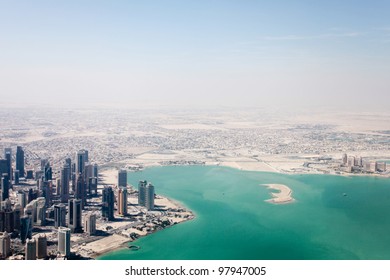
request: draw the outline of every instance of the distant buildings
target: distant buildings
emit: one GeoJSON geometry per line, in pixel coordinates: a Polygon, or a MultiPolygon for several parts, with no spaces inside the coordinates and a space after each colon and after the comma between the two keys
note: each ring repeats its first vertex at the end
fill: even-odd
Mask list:
{"type": "Polygon", "coordinates": [[[347,158],[347,154],[343,154],[342,159],[342,166],[346,167],[347,172],[351,173],[355,171],[359,172],[374,173],[378,172],[382,172],[382,173],[387,171],[387,166],[386,162],[382,161],[373,161],[365,160],[364,161],[362,157],[358,157],[348,156],[347,158]]]}
{"type": "Polygon", "coordinates": [[[71,230],[68,228],[62,227],[58,229],[58,252],[62,255],[66,257],[69,257],[70,255],[70,242],[71,230]]]}
{"type": "Polygon", "coordinates": [[[110,221],[114,220],[114,193],[111,187],[106,187],[103,189],[102,198],[102,216],[108,220],[110,221]]]}

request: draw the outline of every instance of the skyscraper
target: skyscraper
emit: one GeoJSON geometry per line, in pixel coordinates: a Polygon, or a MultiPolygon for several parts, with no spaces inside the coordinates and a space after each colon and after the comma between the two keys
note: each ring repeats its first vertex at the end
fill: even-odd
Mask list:
{"type": "Polygon", "coordinates": [[[140,206],[144,206],[149,210],[153,210],[154,208],[154,187],[151,183],[147,183],[146,179],[145,181],[139,181],[138,198],[138,202],[140,206]]]}
{"type": "Polygon", "coordinates": [[[59,193],[61,198],[61,202],[66,203],[68,202],[69,196],[69,191],[70,173],[70,168],[68,165],[64,165],[60,172],[60,189],[59,193]]]}
{"type": "Polygon", "coordinates": [[[75,173],[77,174],[81,173],[83,176],[84,174],[85,163],[88,162],[88,151],[84,150],[81,150],[76,153],[76,161],[75,159],[76,164],[76,168],[75,173]]]}
{"type": "Polygon", "coordinates": [[[10,237],[8,233],[6,232],[2,232],[4,233],[0,233],[0,253],[1,257],[5,259],[6,258],[10,255],[11,255],[11,246],[10,248],[11,242],[10,237]]]}
{"type": "Polygon", "coordinates": [[[25,216],[21,217],[21,225],[20,238],[23,244],[25,243],[27,239],[32,237],[32,222],[31,218],[27,215],[23,215],[25,216]]]}
{"type": "Polygon", "coordinates": [[[9,198],[9,186],[10,188],[9,181],[9,177],[7,173],[3,173],[1,177],[1,187],[2,195],[1,197],[2,201],[3,201],[9,198]]]}
{"type": "Polygon", "coordinates": [[[23,213],[23,209],[20,204],[16,204],[14,207],[14,229],[18,232],[20,232],[21,228],[21,217],[23,213]]]}
{"type": "Polygon", "coordinates": [[[5,158],[7,162],[8,172],[7,172],[9,176],[10,183],[11,185],[12,179],[12,149],[10,148],[5,148],[4,153],[4,158],[5,158]]]}
{"type": "Polygon", "coordinates": [[[149,210],[153,210],[154,208],[154,194],[155,196],[154,186],[150,183],[148,183],[148,185],[146,187],[145,205],[145,207],[149,210]]]}
{"type": "Polygon", "coordinates": [[[93,177],[89,178],[89,191],[90,195],[97,195],[97,191],[98,179],[97,177],[93,177]]]}
{"type": "Polygon", "coordinates": [[[20,178],[19,174],[19,170],[15,170],[14,175],[14,182],[17,186],[19,183],[19,178],[20,178]]]}
{"type": "Polygon", "coordinates": [[[84,179],[81,173],[79,173],[76,180],[75,197],[76,199],[80,199],[82,208],[86,205],[86,188],[84,179]]]}
{"type": "Polygon", "coordinates": [[[66,226],[66,205],[62,204],[59,204],[54,206],[54,217],[55,227],[57,228],[66,226]]]}
{"type": "Polygon", "coordinates": [[[127,171],[125,170],[119,170],[118,173],[118,187],[126,187],[127,185],[127,171]]]}
{"type": "Polygon", "coordinates": [[[17,146],[16,157],[16,170],[19,170],[19,173],[20,177],[24,177],[25,175],[25,166],[24,151],[22,147],[21,146],[17,146]]]}
{"type": "Polygon", "coordinates": [[[96,233],[96,216],[93,214],[89,214],[85,216],[85,221],[84,225],[85,231],[86,232],[90,235],[95,235],[96,233]]]}
{"type": "Polygon", "coordinates": [[[25,245],[25,260],[35,260],[36,258],[36,241],[33,239],[27,239],[27,241],[25,245]]]}
{"type": "Polygon", "coordinates": [[[123,216],[127,215],[127,191],[126,187],[119,187],[118,192],[118,199],[117,203],[118,211],[118,215],[123,216]]]}
{"type": "Polygon", "coordinates": [[[49,162],[47,162],[44,168],[44,175],[45,181],[53,180],[52,179],[52,169],[49,162]]]}
{"type": "Polygon", "coordinates": [[[106,187],[103,189],[102,202],[102,216],[110,221],[113,220],[114,220],[114,193],[111,187],[106,187]]]}
{"type": "Polygon", "coordinates": [[[46,235],[39,235],[36,239],[36,256],[38,259],[42,259],[46,258],[47,254],[47,240],[46,235]]]}
{"type": "Polygon", "coordinates": [[[71,229],[72,233],[77,233],[82,232],[82,204],[81,200],[77,199],[70,199],[68,203],[68,227],[71,229]]]}
{"type": "Polygon", "coordinates": [[[138,188],[138,204],[141,206],[145,206],[146,190],[147,181],[145,180],[143,181],[139,181],[138,188]]]}
{"type": "Polygon", "coordinates": [[[44,226],[46,223],[46,199],[43,197],[38,197],[35,201],[36,201],[35,205],[36,209],[36,218],[35,220],[37,225],[44,226]]]}
{"type": "Polygon", "coordinates": [[[71,231],[69,228],[61,227],[58,230],[58,250],[63,256],[68,257],[70,256],[70,239],[71,231]]]}

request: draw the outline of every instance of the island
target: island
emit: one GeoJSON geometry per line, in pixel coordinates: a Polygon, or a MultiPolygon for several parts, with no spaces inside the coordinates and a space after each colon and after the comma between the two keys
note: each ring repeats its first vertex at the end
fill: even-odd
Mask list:
{"type": "Polygon", "coordinates": [[[288,186],[281,184],[262,184],[262,186],[266,186],[268,190],[277,190],[277,192],[270,192],[273,198],[265,200],[267,202],[275,204],[282,204],[291,203],[295,201],[295,200],[292,196],[292,191],[288,186]]]}

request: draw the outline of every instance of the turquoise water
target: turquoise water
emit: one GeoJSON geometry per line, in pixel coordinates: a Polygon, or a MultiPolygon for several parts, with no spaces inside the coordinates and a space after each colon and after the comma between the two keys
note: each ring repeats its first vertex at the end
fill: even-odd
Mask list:
{"type": "Polygon", "coordinates": [[[390,259],[390,179],[370,177],[346,177],[326,175],[287,175],[274,173],[250,172],[221,167],[200,166],[160,167],[147,169],[142,172],[129,173],[129,183],[136,185],[140,179],[145,179],[155,184],[156,192],[181,202],[195,213],[196,219],[177,225],[142,238],[133,243],[142,247],[138,252],[124,249],[104,255],[99,259],[165,259],[169,260],[249,259],[390,259]],[[270,198],[269,190],[259,185],[268,183],[284,184],[292,188],[296,203],[277,205],[263,201],[270,198]]]}

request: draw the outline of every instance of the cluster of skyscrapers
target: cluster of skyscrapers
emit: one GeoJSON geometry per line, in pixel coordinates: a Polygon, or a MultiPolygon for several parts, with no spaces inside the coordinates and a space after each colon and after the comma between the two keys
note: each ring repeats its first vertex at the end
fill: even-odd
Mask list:
{"type": "MultiPolygon", "coordinates": [[[[24,245],[24,259],[43,259],[47,257],[47,236],[42,234],[33,236],[34,228],[49,226],[57,229],[57,255],[67,258],[70,257],[71,233],[84,233],[91,235],[96,235],[96,215],[88,212],[88,203],[87,198],[97,196],[98,178],[98,166],[89,162],[88,150],[80,150],[76,154],[73,162],[71,158],[66,158],[59,170],[54,170],[47,159],[40,159],[40,166],[35,170],[26,170],[24,151],[19,145],[16,149],[15,165],[13,165],[12,149],[6,148],[4,154],[4,159],[0,159],[1,189],[0,220],[0,258],[7,258],[13,253],[12,244],[20,244],[19,248],[24,245]],[[32,181],[27,179],[36,179],[36,186],[32,181]],[[83,220],[83,209],[86,213],[83,220]],[[9,196],[12,189],[12,197],[9,196]]],[[[113,186],[105,186],[102,191],[101,210],[101,215],[103,219],[110,221],[114,220],[115,202],[117,207],[117,216],[128,216],[128,203],[127,170],[119,170],[117,188],[113,186]]],[[[138,204],[145,207],[149,210],[154,210],[154,186],[146,181],[139,181],[138,204]]]]}
{"type": "Polygon", "coordinates": [[[368,172],[366,173],[386,172],[387,170],[387,166],[386,162],[382,161],[375,161],[365,160],[361,157],[349,156],[347,154],[343,154],[342,159],[342,165],[347,168],[348,173],[349,172],[358,171],[368,172]]]}
{"type": "MultiPolygon", "coordinates": [[[[73,164],[71,158],[66,158],[56,177],[48,160],[42,158],[38,170],[25,170],[25,155],[22,147],[16,146],[15,166],[13,165],[12,148],[6,148],[4,152],[4,159],[0,159],[1,192],[0,223],[0,239],[3,243],[0,247],[0,258],[7,258],[11,253],[11,244],[10,239],[19,239],[21,244],[25,245],[25,259],[46,258],[46,236],[32,237],[32,231],[35,226],[46,226],[48,221],[54,221],[54,225],[58,230],[58,252],[69,258],[70,247],[70,232],[76,233],[83,232],[82,217],[82,211],[87,203],[87,197],[97,195],[98,175],[98,166],[89,162],[87,150],[81,150],[77,152],[73,164]],[[36,186],[27,183],[26,179],[36,179],[36,186]],[[14,199],[10,200],[10,188],[16,194],[14,199]],[[69,240],[62,242],[63,235],[69,240]],[[59,248],[63,245],[68,247],[64,249],[59,248]]],[[[96,234],[96,218],[89,214],[87,225],[89,234],[96,234]]]]}

